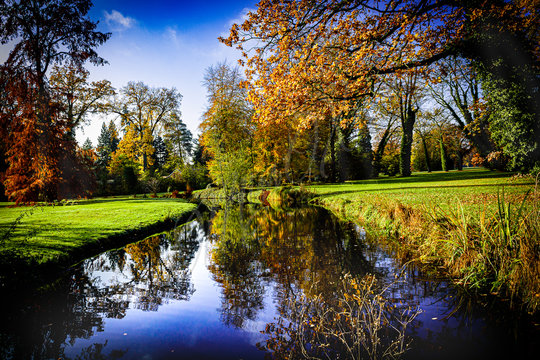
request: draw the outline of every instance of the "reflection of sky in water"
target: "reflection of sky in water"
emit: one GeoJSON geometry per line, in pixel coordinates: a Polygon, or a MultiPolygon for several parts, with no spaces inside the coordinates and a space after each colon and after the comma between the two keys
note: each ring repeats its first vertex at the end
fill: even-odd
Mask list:
{"type": "MultiPolygon", "coordinates": [[[[19,346],[24,348],[26,340],[37,350],[46,343],[53,344],[52,357],[64,356],[69,359],[91,359],[102,353],[107,358],[135,359],[194,358],[217,359],[264,358],[265,354],[255,346],[267,339],[261,332],[270,323],[275,322],[286,291],[297,292],[313,278],[326,283],[316,285],[323,292],[331,289],[340,272],[375,273],[380,278],[391,280],[398,271],[398,263],[374,245],[370,245],[362,228],[348,225],[342,226],[322,211],[311,210],[298,217],[272,213],[279,221],[258,222],[254,213],[239,219],[241,223],[258,235],[235,244],[238,229],[233,227],[228,240],[208,240],[204,225],[195,221],[182,228],[172,240],[142,242],[140,247],[103,254],[82,264],[72,277],[81,280],[59,290],[61,299],[58,303],[62,317],[53,327],[66,328],[64,336],[47,330],[51,319],[40,320],[38,313],[32,323],[33,329],[45,329],[29,341],[23,329],[19,346]],[[250,266],[230,266],[228,262],[216,264],[215,252],[219,245],[222,258],[250,262],[250,266]],[[259,233],[279,235],[282,242],[258,238],[259,233]],[[284,223],[294,218],[302,223],[287,227],[284,223]],[[158,267],[146,269],[142,258],[158,267]],[[138,248],[151,250],[137,252],[138,248]]],[[[408,359],[476,358],[504,358],[511,354],[523,358],[538,349],[538,331],[527,334],[518,329],[518,342],[511,338],[513,322],[500,319],[493,308],[481,310],[475,305],[460,305],[460,297],[444,282],[430,281],[415,269],[409,269],[405,272],[407,280],[393,285],[389,293],[394,302],[415,305],[424,310],[408,328],[407,335],[414,339],[412,348],[404,357],[408,359]]],[[[233,211],[229,216],[229,222],[236,216],[233,211]]],[[[262,212],[263,219],[271,213],[262,212]]]]}
{"type": "MultiPolygon", "coordinates": [[[[265,357],[255,347],[256,343],[262,340],[261,330],[267,322],[273,321],[273,311],[263,311],[255,322],[247,322],[244,329],[233,329],[222,324],[217,313],[221,303],[221,288],[211,281],[211,275],[208,269],[210,242],[203,241],[190,265],[191,277],[195,290],[189,301],[170,300],[159,307],[159,311],[146,311],[130,308],[123,319],[105,319],[104,332],[98,332],[89,339],[77,339],[74,345],[65,351],[68,358],[75,358],[81,350],[95,343],[107,343],[106,349],[128,350],[123,359],[131,358],[152,359],[199,356],[216,358],[265,357]]],[[[115,283],[119,276],[116,272],[93,272],[101,278],[101,282],[105,287],[109,281],[115,283]]],[[[266,297],[265,309],[273,309],[271,297],[266,297]]],[[[119,277],[125,281],[127,277],[119,277]]]]}

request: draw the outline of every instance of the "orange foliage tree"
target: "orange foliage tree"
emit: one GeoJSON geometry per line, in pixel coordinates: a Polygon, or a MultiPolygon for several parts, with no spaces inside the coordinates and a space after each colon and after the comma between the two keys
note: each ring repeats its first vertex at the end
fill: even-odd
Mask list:
{"type": "Polygon", "coordinates": [[[236,47],[242,51],[243,59],[239,62],[245,66],[250,86],[249,98],[256,110],[255,119],[260,123],[273,125],[298,113],[311,114],[297,118],[303,128],[328,116],[338,117],[349,112],[360,99],[380,95],[374,90],[387,75],[401,77],[422,67],[426,76],[439,61],[452,55],[457,55],[488,64],[498,58],[511,63],[516,52],[508,50],[508,43],[529,63],[539,64],[540,52],[538,29],[540,21],[537,0],[492,1],[483,0],[473,1],[440,0],[424,1],[409,0],[381,1],[300,0],[296,1],[261,0],[255,11],[249,13],[242,24],[234,24],[228,37],[219,39],[227,45],[236,47]],[[509,38],[509,41],[493,41],[499,37],[509,38]]]}
{"type": "Polygon", "coordinates": [[[69,0],[19,1],[5,0],[0,3],[0,41],[3,45],[13,40],[15,44],[1,70],[4,89],[0,106],[0,134],[6,153],[8,168],[2,176],[8,198],[17,202],[35,201],[41,199],[54,199],[62,196],[68,179],[77,175],[72,166],[78,163],[75,142],[64,135],[71,133],[71,125],[62,113],[60,105],[52,100],[47,74],[51,66],[69,61],[81,72],[84,62],[89,61],[95,64],[103,64],[104,60],[98,56],[94,48],[107,40],[111,35],[95,31],[97,24],[86,17],[92,3],[87,0],[69,0]]]}

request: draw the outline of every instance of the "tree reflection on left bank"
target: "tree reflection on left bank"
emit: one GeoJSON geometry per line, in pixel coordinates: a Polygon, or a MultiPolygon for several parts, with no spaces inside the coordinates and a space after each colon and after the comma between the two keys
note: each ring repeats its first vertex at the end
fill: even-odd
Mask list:
{"type": "MultiPolygon", "coordinates": [[[[146,311],[157,311],[159,306],[170,300],[189,300],[194,291],[189,266],[198,249],[203,230],[200,223],[194,222],[167,233],[161,234],[127,246],[123,249],[110,251],[92,259],[86,260],[81,266],[75,267],[69,275],[59,280],[46,291],[44,295],[27,297],[23,305],[17,300],[4,305],[2,311],[4,320],[0,324],[0,359],[36,359],[59,358],[67,359],[64,349],[67,345],[73,345],[77,339],[87,339],[104,330],[105,318],[122,319],[130,308],[146,311]]],[[[81,350],[78,359],[97,359],[104,358],[103,352],[108,342],[94,344],[81,350]]],[[[106,358],[121,358],[127,349],[108,349],[106,358]]]]}

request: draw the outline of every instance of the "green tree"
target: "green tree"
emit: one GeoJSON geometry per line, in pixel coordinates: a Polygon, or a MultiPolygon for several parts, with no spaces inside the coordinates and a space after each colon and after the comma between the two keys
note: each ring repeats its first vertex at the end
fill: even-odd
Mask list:
{"type": "Polygon", "coordinates": [[[165,165],[168,160],[169,156],[169,152],[166,145],[161,136],[157,136],[153,141],[154,153],[153,155],[154,159],[154,170],[160,169],[165,165]]]}
{"type": "Polygon", "coordinates": [[[165,120],[163,126],[163,138],[170,145],[171,155],[176,157],[179,163],[183,164],[187,163],[189,158],[192,154],[193,146],[193,137],[191,132],[180,118],[179,114],[175,113],[165,120]]]}
{"type": "Polygon", "coordinates": [[[116,126],[113,120],[110,120],[108,127],[108,130],[110,138],[110,148],[113,153],[117,150],[119,142],[120,142],[119,134],[116,126]]]}
{"type": "Polygon", "coordinates": [[[93,145],[90,139],[88,137],[83,144],[82,147],[83,150],[91,150],[93,149],[93,145]]]}
{"type": "Polygon", "coordinates": [[[540,72],[528,67],[517,69],[507,65],[500,61],[494,63],[495,72],[485,73],[482,83],[487,104],[487,115],[491,134],[493,139],[502,149],[504,154],[510,158],[508,166],[510,170],[525,172],[540,172],[540,72]]]}
{"type": "Polygon", "coordinates": [[[203,116],[203,120],[200,126],[202,131],[201,140],[211,159],[207,163],[210,175],[214,182],[223,187],[229,195],[240,191],[242,187],[249,183],[253,166],[253,157],[252,151],[254,126],[252,122],[252,115],[253,111],[246,97],[246,90],[241,84],[243,80],[237,67],[233,68],[226,64],[222,63],[207,69],[204,83],[207,89],[209,106],[203,116]]]}
{"type": "Polygon", "coordinates": [[[114,151],[112,148],[112,141],[111,134],[108,127],[103,122],[102,124],[101,131],[99,136],[97,140],[97,164],[99,167],[106,168],[110,162],[111,156],[114,151]]]}
{"type": "Polygon", "coordinates": [[[116,182],[120,185],[120,189],[117,189],[125,193],[135,193],[138,189],[138,175],[140,171],[140,164],[135,161],[131,158],[123,153],[119,152],[115,152],[112,157],[108,168],[110,173],[115,179],[116,182]]]}

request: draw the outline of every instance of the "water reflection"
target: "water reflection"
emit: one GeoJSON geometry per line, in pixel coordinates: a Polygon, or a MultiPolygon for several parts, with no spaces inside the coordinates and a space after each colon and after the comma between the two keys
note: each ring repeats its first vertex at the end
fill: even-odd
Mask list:
{"type": "MultiPolygon", "coordinates": [[[[302,339],[311,339],[308,348],[318,350],[308,354],[340,356],[335,352],[326,352],[327,337],[314,334],[310,320],[319,319],[320,324],[336,323],[334,305],[349,301],[344,294],[353,294],[353,282],[344,287],[343,274],[359,282],[371,273],[381,287],[374,288],[366,300],[386,286],[378,311],[386,317],[386,326],[399,320],[394,309],[409,312],[420,307],[424,312],[406,326],[406,337],[413,341],[411,350],[405,353],[406,359],[453,356],[485,358],[509,353],[525,355],[537,347],[537,333],[526,333],[517,325],[518,336],[510,337],[512,323],[471,303],[463,305],[463,299],[444,282],[430,280],[413,268],[404,269],[405,281],[396,281],[395,274],[403,271],[393,259],[365,238],[365,233],[354,225],[341,223],[321,209],[306,208],[288,212],[248,205],[220,209],[184,226],[87,260],[53,285],[44,296],[2,297],[14,300],[1,310],[4,321],[0,323],[0,359],[138,359],[143,357],[164,358],[264,358],[265,354],[257,346],[273,357],[301,356],[303,351],[290,353],[292,334],[302,339]],[[334,317],[326,319],[319,310],[334,317]]],[[[391,347],[396,335],[384,329],[380,337],[391,347]]]]}
{"type": "MultiPolygon", "coordinates": [[[[144,240],[127,246],[123,249],[111,251],[92,259],[87,260],[73,270],[70,275],[61,279],[54,285],[54,289],[39,297],[26,298],[22,309],[18,303],[8,305],[16,308],[16,312],[6,312],[0,331],[0,358],[5,359],[31,358],[36,359],[59,358],[68,358],[64,353],[65,345],[73,345],[76,339],[87,339],[104,330],[104,319],[123,319],[130,308],[146,311],[157,311],[161,305],[171,300],[188,300],[194,291],[189,266],[199,246],[198,226],[186,226],[176,231],[148,238],[144,240]]],[[[95,359],[106,358],[101,354],[107,345],[107,340],[82,349],[76,359],[95,359]]],[[[122,349],[109,349],[107,358],[121,358],[127,351],[122,349]]]]}
{"type": "Polygon", "coordinates": [[[222,318],[224,322],[241,328],[246,320],[253,320],[262,308],[265,290],[270,280],[277,289],[276,296],[278,301],[287,299],[291,293],[320,294],[334,294],[340,275],[345,273],[362,274],[375,271],[374,263],[369,261],[361,250],[363,246],[358,234],[352,226],[345,226],[318,209],[312,208],[299,209],[293,212],[282,212],[267,208],[248,206],[222,209],[215,214],[210,231],[213,246],[211,250],[212,263],[210,267],[214,280],[222,286],[222,318]]]}

